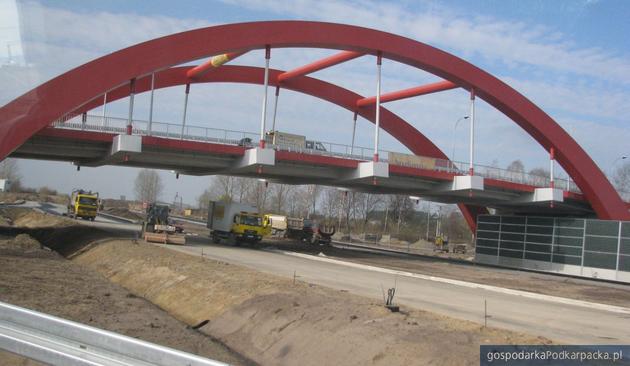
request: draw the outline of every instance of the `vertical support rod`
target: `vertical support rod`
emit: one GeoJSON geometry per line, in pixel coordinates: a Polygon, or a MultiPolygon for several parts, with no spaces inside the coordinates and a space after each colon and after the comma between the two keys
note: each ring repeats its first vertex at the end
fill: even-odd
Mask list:
{"type": "MultiPolygon", "coordinates": [[[[554,147],[551,147],[550,150],[550,188],[553,189],[554,187],[554,167],[555,151],[554,147]]],[[[550,203],[550,207],[552,208],[554,207],[554,203],[553,198],[550,203]]]]}
{"type": "Polygon", "coordinates": [[[134,78],[130,80],[130,85],[129,106],[129,112],[128,116],[127,129],[126,128],[127,135],[131,135],[132,134],[133,122],[133,113],[134,103],[135,85],[136,79],[134,78]]]}
{"type": "Polygon", "coordinates": [[[104,93],[104,98],[102,114],[102,127],[104,128],[106,124],[106,115],[107,97],[107,92],[104,93]]]}
{"type": "Polygon", "coordinates": [[[155,77],[155,73],[151,73],[151,87],[150,100],[149,119],[148,123],[147,134],[150,136],[152,132],[153,109],[154,101],[154,95],[155,77]]]}
{"type": "Polygon", "coordinates": [[[262,110],[260,130],[260,142],[259,147],[264,148],[265,146],[265,135],[264,137],[266,121],[267,101],[267,93],[269,78],[269,73],[270,51],[270,47],[271,46],[267,45],[265,51],[265,59],[264,82],[264,93],[262,105],[262,110]]]}
{"type": "Polygon", "coordinates": [[[375,137],[374,138],[374,152],[373,161],[378,163],[379,159],[379,153],[378,149],[379,141],[380,119],[380,110],[381,88],[381,77],[382,57],[382,53],[379,51],[377,54],[377,77],[376,100],[375,106],[376,110],[375,137]]]}
{"type": "Polygon", "coordinates": [[[83,112],[82,114],[81,125],[81,129],[84,130],[85,130],[86,125],[87,121],[87,112],[83,112]]]}
{"type": "Polygon", "coordinates": [[[356,111],[354,112],[353,123],[353,131],[352,136],[351,149],[350,154],[353,155],[354,153],[354,149],[355,139],[357,120],[358,116],[358,112],[356,111]]]}
{"type": "Polygon", "coordinates": [[[469,155],[469,175],[474,175],[474,135],[475,113],[475,93],[474,89],[471,89],[470,96],[470,116],[469,114],[470,120],[470,143],[469,150],[470,148],[469,155]]]}
{"type": "Polygon", "coordinates": [[[272,128],[273,137],[272,144],[274,144],[275,146],[276,140],[276,120],[278,103],[280,86],[276,86],[275,95],[275,99],[273,115],[272,128]]]}
{"type": "Polygon", "coordinates": [[[554,147],[551,147],[550,150],[550,188],[554,188],[554,169],[555,151],[554,147]]]}
{"type": "Polygon", "coordinates": [[[275,95],[275,99],[273,116],[272,127],[272,131],[276,132],[275,131],[276,120],[277,112],[277,108],[278,104],[279,94],[280,87],[278,85],[276,88],[275,95]]]}
{"type": "Polygon", "coordinates": [[[184,135],[185,127],[186,123],[187,107],[189,94],[190,88],[190,84],[188,83],[186,84],[185,93],[184,108],[183,112],[183,116],[181,134],[180,139],[183,139],[184,135]]]}

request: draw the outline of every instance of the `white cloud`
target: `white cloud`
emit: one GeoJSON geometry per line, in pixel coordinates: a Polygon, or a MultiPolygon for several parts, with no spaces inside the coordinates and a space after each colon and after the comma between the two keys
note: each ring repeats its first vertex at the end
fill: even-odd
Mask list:
{"type": "Polygon", "coordinates": [[[257,10],[273,12],[284,15],[289,14],[299,18],[314,19],[359,25],[409,36],[420,41],[452,50],[465,57],[478,57],[496,60],[508,64],[526,64],[544,68],[558,72],[566,72],[630,84],[630,62],[626,55],[621,56],[596,48],[578,48],[573,46],[556,31],[542,26],[523,23],[502,21],[486,17],[465,18],[452,13],[443,8],[437,8],[430,12],[418,12],[398,3],[372,1],[304,0],[281,0],[260,2],[256,0],[224,0],[225,2],[257,10]]]}

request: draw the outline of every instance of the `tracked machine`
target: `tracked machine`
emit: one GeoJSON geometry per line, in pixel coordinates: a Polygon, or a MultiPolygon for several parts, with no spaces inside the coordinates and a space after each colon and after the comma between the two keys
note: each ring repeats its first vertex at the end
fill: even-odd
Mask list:
{"type": "Polygon", "coordinates": [[[142,234],[145,241],[166,244],[173,244],[184,245],[186,242],[186,237],[181,226],[170,221],[169,214],[170,208],[166,205],[160,205],[153,203],[147,206],[146,211],[146,219],[143,223],[142,234]]]}

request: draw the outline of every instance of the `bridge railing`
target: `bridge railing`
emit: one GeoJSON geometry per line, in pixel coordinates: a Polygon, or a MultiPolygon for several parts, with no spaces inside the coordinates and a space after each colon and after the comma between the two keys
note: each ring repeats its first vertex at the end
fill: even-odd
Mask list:
{"type": "MultiPolygon", "coordinates": [[[[152,122],[150,132],[148,122],[141,120],[133,120],[131,133],[139,135],[149,135],[159,137],[234,145],[243,145],[247,138],[254,146],[259,138],[259,133],[186,125],[182,130],[182,125],[160,122],[152,122]]],[[[121,134],[126,133],[127,118],[107,117],[92,115],[72,115],[52,123],[54,127],[61,128],[95,131],[121,134]]],[[[468,163],[462,162],[455,162],[443,159],[415,156],[410,161],[397,159],[390,161],[390,155],[402,155],[397,153],[381,150],[380,155],[381,160],[393,164],[428,170],[439,171],[462,175],[468,173],[468,163]]],[[[373,150],[369,148],[317,141],[324,146],[325,150],[309,149],[292,146],[272,145],[275,150],[288,151],[369,161],[373,158],[373,150]]],[[[475,174],[489,179],[493,179],[537,187],[550,187],[550,178],[546,177],[489,166],[474,164],[475,174]]],[[[575,183],[568,179],[555,177],[555,187],[577,193],[582,193],[575,183]]],[[[623,198],[630,201],[630,192],[623,198]]]]}

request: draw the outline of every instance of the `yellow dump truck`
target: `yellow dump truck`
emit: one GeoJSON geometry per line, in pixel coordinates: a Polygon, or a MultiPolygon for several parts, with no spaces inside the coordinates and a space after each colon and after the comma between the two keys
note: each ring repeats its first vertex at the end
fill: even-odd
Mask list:
{"type": "Polygon", "coordinates": [[[69,202],[67,206],[67,215],[72,218],[81,218],[85,220],[89,220],[94,221],[97,215],[98,211],[99,197],[97,192],[86,191],[82,189],[77,189],[72,191],[69,202]]]}
{"type": "Polygon", "coordinates": [[[218,202],[210,201],[209,208],[207,226],[210,230],[210,235],[214,243],[224,240],[231,245],[236,245],[242,242],[260,242],[267,231],[267,227],[263,223],[263,217],[254,206],[238,203],[232,203],[218,202]]]}

